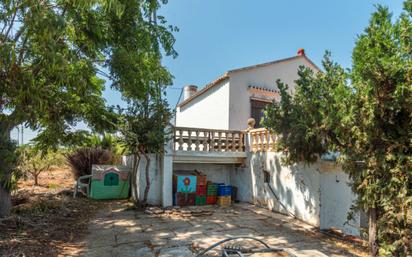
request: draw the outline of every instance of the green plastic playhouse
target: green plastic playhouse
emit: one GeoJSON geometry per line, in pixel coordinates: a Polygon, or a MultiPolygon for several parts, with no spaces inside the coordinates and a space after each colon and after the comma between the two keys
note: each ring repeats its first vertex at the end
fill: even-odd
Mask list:
{"type": "Polygon", "coordinates": [[[92,177],[90,189],[90,197],[94,199],[124,199],[129,197],[130,181],[130,168],[126,166],[114,165],[92,165],[92,177]]]}

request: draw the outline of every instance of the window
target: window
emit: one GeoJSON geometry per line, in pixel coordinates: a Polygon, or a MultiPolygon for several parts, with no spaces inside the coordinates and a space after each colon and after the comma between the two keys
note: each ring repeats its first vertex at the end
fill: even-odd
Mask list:
{"type": "Polygon", "coordinates": [[[261,120],[263,116],[263,112],[265,108],[269,103],[269,102],[262,101],[251,99],[251,117],[255,119],[256,123],[255,128],[259,128],[263,126],[261,124],[261,120]]]}

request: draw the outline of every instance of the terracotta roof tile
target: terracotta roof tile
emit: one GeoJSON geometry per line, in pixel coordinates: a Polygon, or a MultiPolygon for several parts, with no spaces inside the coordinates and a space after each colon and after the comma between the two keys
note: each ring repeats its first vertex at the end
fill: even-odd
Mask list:
{"type": "Polygon", "coordinates": [[[221,82],[225,80],[230,78],[230,74],[233,73],[252,69],[256,68],[263,67],[278,63],[285,62],[293,60],[300,58],[305,58],[309,63],[313,65],[313,67],[319,71],[321,71],[320,70],[317,65],[312,62],[306,55],[298,55],[296,56],[295,56],[270,62],[254,65],[236,69],[230,70],[219,77],[212,82],[208,84],[196,93],[189,98],[183,101],[177,105],[177,107],[181,107],[187,104],[193,100],[194,99],[203,94],[208,90],[219,84],[221,82]]]}
{"type": "Polygon", "coordinates": [[[178,104],[177,107],[181,107],[185,105],[191,101],[195,98],[201,95],[211,88],[217,85],[221,82],[229,78],[228,74],[226,73],[224,74],[208,84],[200,90],[193,95],[187,99],[178,104]]]}

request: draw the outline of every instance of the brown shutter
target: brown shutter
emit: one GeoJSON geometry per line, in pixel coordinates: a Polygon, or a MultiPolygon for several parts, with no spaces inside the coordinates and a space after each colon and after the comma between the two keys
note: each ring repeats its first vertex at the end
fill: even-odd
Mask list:
{"type": "Polygon", "coordinates": [[[269,103],[267,102],[251,99],[250,101],[251,103],[251,117],[255,119],[256,123],[255,127],[258,128],[262,127],[261,123],[261,119],[263,116],[263,112],[265,108],[269,103]]]}

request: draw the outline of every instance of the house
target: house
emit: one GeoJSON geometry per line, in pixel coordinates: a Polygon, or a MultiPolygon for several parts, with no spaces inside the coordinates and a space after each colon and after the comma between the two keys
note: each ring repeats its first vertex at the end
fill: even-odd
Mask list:
{"type": "Polygon", "coordinates": [[[176,110],[176,120],[175,125],[182,127],[191,127],[215,129],[240,130],[246,129],[246,121],[251,117],[255,119],[257,128],[261,125],[259,123],[264,107],[280,96],[275,82],[279,79],[283,82],[289,85],[290,92],[293,92],[295,81],[298,77],[297,71],[300,66],[305,66],[319,72],[319,68],[305,55],[304,49],[299,49],[297,55],[292,57],[265,63],[232,70],[228,71],[221,76],[197,92],[197,86],[191,85],[184,87],[184,96],[183,101],[178,104],[176,110]]]}
{"type": "MultiPolygon", "coordinates": [[[[281,161],[284,153],[277,151],[276,146],[277,136],[264,128],[248,127],[248,118],[253,117],[256,121],[260,120],[262,109],[267,104],[280,97],[276,87],[276,80],[280,79],[290,86],[289,90],[293,93],[298,68],[303,65],[319,72],[319,68],[300,49],[297,56],[280,60],[229,71],[199,91],[195,86],[186,86],[184,99],[178,106],[176,112],[176,123],[173,129],[173,136],[167,144],[163,155],[152,155],[149,170],[149,174],[152,187],[148,196],[149,204],[168,206],[173,204],[172,178],[174,174],[184,171],[201,171],[211,182],[231,185],[237,190],[236,200],[255,204],[274,211],[290,215],[322,229],[336,228],[347,234],[359,236],[363,222],[359,212],[354,213],[353,220],[347,221],[347,215],[356,197],[349,186],[350,178],[341,168],[333,162],[321,160],[310,166],[299,163],[288,165],[281,161]]],[[[141,199],[146,181],[145,169],[145,161],[141,160],[139,167],[140,171],[136,183],[139,188],[136,198],[141,199]]],[[[131,166],[130,158],[123,164],[131,166]]]]}

